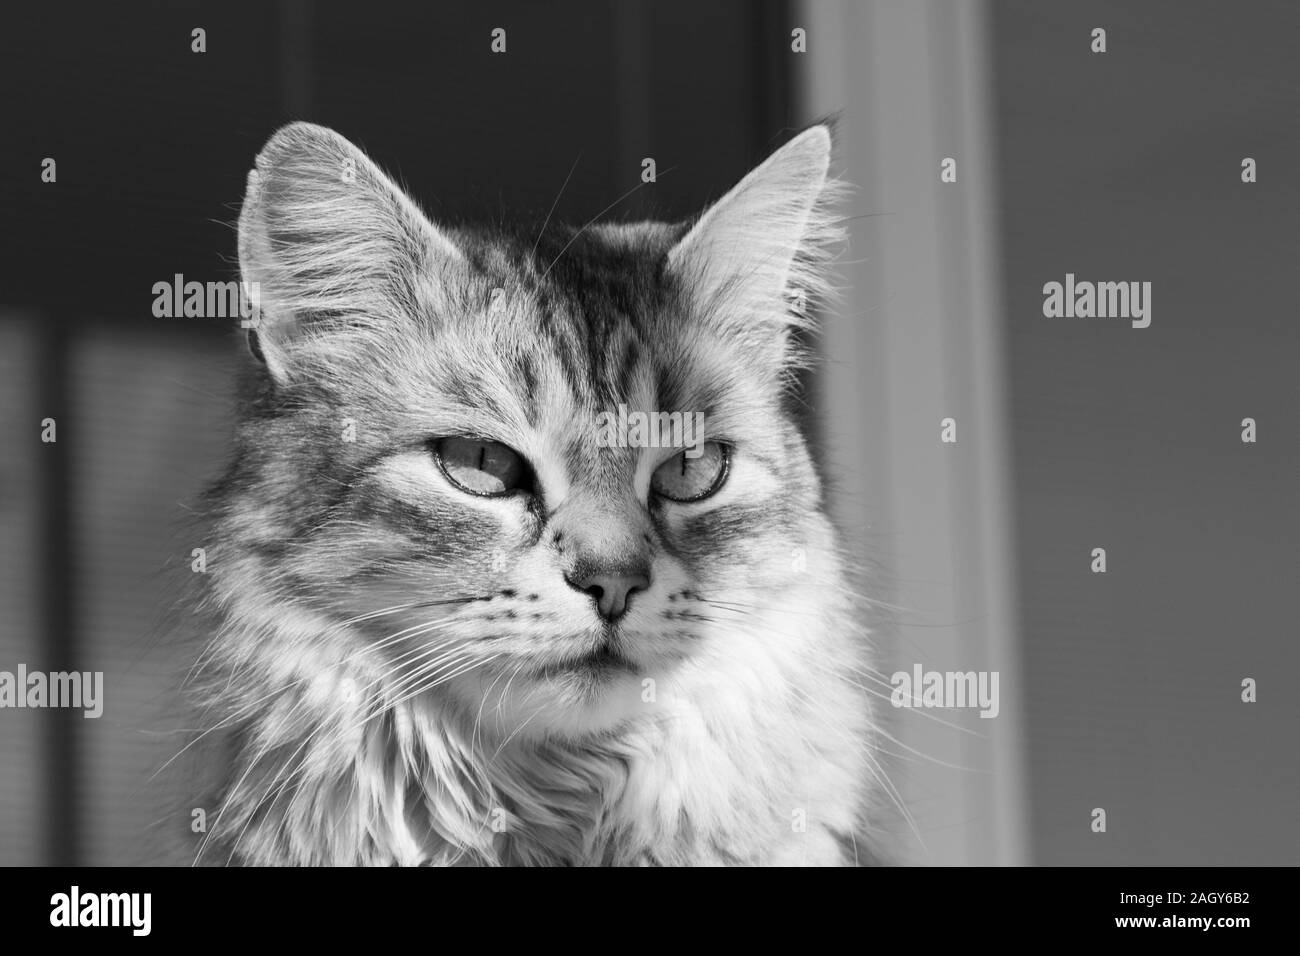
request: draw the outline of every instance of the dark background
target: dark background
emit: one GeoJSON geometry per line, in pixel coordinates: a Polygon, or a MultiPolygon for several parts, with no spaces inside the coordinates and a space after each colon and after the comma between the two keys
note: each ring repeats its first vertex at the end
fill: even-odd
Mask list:
{"type": "Polygon", "coordinates": [[[401,180],[436,219],[497,219],[510,215],[585,222],[631,191],[607,215],[612,218],[685,218],[718,196],[792,132],[789,50],[780,2],[538,3],[281,3],[57,3],[5,8],[0,46],[0,89],[5,90],[0,210],[5,236],[0,271],[0,372],[4,435],[0,568],[0,668],[105,670],[109,707],[98,721],[70,711],[0,713],[0,862],[106,863],[150,860],[154,845],[138,831],[162,821],[147,778],[177,723],[166,700],[180,659],[158,633],[198,542],[184,538],[185,503],[221,467],[232,373],[240,348],[232,323],[217,319],[156,319],[151,314],[155,281],[237,279],[234,227],[252,159],[274,129],[293,118],[309,119],[344,133],[401,180]],[[48,416],[58,421],[58,444],[32,446],[33,425],[48,416]],[[655,157],[661,182],[636,190],[645,156],[655,157]],[[490,52],[491,30],[507,28],[507,54],[490,52]],[[57,161],[57,183],[40,182],[41,160],[57,161]],[[194,27],[206,29],[206,53],[190,51],[194,27]]]}

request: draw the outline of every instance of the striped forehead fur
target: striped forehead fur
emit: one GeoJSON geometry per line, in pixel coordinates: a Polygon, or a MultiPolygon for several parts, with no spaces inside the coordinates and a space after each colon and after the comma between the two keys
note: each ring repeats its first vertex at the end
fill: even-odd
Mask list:
{"type": "Polygon", "coordinates": [[[210,494],[215,535],[207,600],[217,631],[201,661],[198,697],[232,755],[217,784],[219,808],[199,856],[220,862],[335,864],[593,864],[844,863],[871,842],[872,718],[854,677],[866,663],[861,633],[807,448],[787,405],[795,335],[830,292],[829,256],[839,235],[826,129],[802,133],[695,221],[489,231],[433,223],[359,150],[330,130],[296,123],[275,134],[255,162],[240,220],[240,269],[259,289],[258,339],[266,364],[250,370],[237,452],[226,477],[210,494]],[[588,640],[590,601],[563,582],[564,528],[601,529],[641,537],[653,563],[652,581],[619,627],[658,689],[648,702],[639,678],[598,686],[577,675],[547,677],[550,665],[588,640]],[[648,506],[646,486],[656,461],[645,449],[599,447],[590,439],[593,416],[623,401],[633,407],[705,411],[709,436],[735,444],[729,481],[711,500],[678,508],[648,506]],[[458,434],[493,438],[519,450],[536,470],[540,489],[527,503],[472,499],[449,488],[429,459],[430,438],[458,434]],[[340,441],[340,422],[353,422],[355,435],[340,441]]]}

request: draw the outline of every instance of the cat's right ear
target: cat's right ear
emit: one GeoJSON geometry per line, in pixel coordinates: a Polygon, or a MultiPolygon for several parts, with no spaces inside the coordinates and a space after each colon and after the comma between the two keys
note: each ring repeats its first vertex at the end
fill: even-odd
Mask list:
{"type": "Polygon", "coordinates": [[[259,154],[250,173],[239,222],[239,254],[242,279],[256,307],[250,326],[250,344],[278,383],[335,369],[353,352],[366,330],[410,320],[414,275],[433,274],[464,262],[463,254],[363,152],[333,130],[298,121],[276,131],[259,154]]]}

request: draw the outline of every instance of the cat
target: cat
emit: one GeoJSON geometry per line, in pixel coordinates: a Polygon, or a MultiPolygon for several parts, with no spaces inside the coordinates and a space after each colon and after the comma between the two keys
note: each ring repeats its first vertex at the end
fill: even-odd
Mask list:
{"type": "Polygon", "coordinates": [[[692,222],[603,224],[512,232],[434,222],[360,150],[334,131],[297,121],[272,135],[250,171],[237,231],[241,275],[258,303],[232,465],[207,497],[213,527],[204,602],[218,623],[199,663],[195,695],[224,750],[197,862],[303,865],[855,865],[875,852],[873,713],[854,676],[867,663],[864,637],[806,442],[790,410],[810,313],[830,292],[831,256],[841,238],[828,123],[803,130],[692,222]],[[619,410],[702,416],[704,437],[695,448],[595,440],[597,419],[619,410]]]}

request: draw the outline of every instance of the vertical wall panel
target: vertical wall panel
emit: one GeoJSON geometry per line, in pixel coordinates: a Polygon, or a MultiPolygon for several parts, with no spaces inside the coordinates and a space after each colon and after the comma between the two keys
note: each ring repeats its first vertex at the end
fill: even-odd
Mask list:
{"type": "MultiPolygon", "coordinates": [[[[32,560],[38,549],[40,511],[32,505],[37,499],[37,456],[45,450],[40,441],[40,419],[44,417],[34,402],[36,367],[35,323],[32,317],[0,310],[0,670],[14,673],[21,662],[35,668],[41,660],[40,565],[32,560]]],[[[0,708],[0,865],[34,865],[43,861],[42,793],[45,785],[43,756],[46,711],[0,708]]]]}
{"type": "MultiPolygon", "coordinates": [[[[230,431],[231,362],[236,345],[231,337],[228,353],[160,327],[160,335],[88,333],[75,351],[75,367],[79,384],[77,466],[74,476],[82,614],[83,669],[104,671],[106,704],[102,718],[81,721],[83,817],[88,837],[82,854],[89,865],[151,862],[167,849],[166,835],[175,832],[174,821],[165,821],[170,794],[150,778],[161,762],[183,745],[186,720],[172,694],[194,651],[175,630],[185,626],[184,589],[192,548],[203,546],[185,523],[186,506],[205,483],[216,477],[230,431]]],[[[204,322],[208,319],[159,320],[160,322],[204,322]]]]}
{"type": "Polygon", "coordinates": [[[827,364],[821,398],[828,420],[825,437],[833,501],[851,558],[860,570],[854,586],[878,605],[872,617],[880,655],[874,680],[863,679],[877,694],[889,768],[910,818],[893,821],[898,856],[905,861],[940,864],[1023,863],[1020,648],[1014,610],[1002,380],[999,361],[1002,330],[996,278],[997,227],[991,193],[992,104],[985,91],[987,60],[983,4],[893,1],[865,3],[803,3],[794,21],[808,29],[808,53],[796,57],[810,112],[839,112],[839,169],[856,191],[848,215],[852,242],[844,260],[844,305],[826,316],[824,339],[827,364]],[[974,709],[921,710],[890,707],[890,676],[919,664],[924,670],[998,672],[1000,709],[995,719],[980,719],[974,709]],[[939,181],[942,158],[958,159],[957,183],[939,181]],[[941,420],[955,419],[957,443],[940,443],[941,420]]]}

